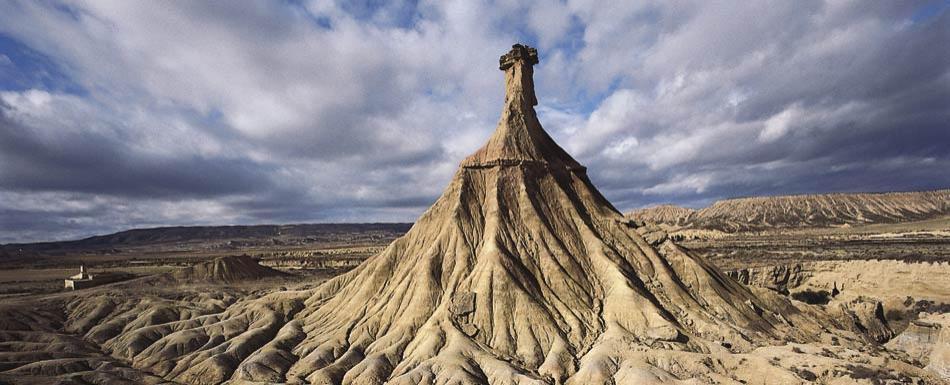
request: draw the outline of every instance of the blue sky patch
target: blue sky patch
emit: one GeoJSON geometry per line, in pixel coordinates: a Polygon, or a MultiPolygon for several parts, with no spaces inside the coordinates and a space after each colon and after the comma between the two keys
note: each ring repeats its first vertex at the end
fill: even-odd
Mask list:
{"type": "Polygon", "coordinates": [[[0,89],[7,91],[20,91],[30,89],[40,89],[48,91],[82,95],[86,93],[82,87],[73,81],[59,66],[48,57],[34,50],[18,41],[4,34],[0,34],[0,76],[0,89]]]}

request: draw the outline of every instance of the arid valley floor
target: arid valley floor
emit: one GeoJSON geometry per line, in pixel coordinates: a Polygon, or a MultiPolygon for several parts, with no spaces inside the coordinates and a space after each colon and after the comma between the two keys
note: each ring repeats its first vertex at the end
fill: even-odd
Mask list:
{"type": "MultiPolygon", "coordinates": [[[[330,277],[349,270],[405,232],[410,224],[356,224],[352,225],[316,225],[146,229],[79,242],[3,246],[4,265],[0,275],[3,335],[0,382],[23,384],[46,383],[162,383],[166,381],[134,369],[135,362],[111,355],[100,320],[116,318],[124,322],[144,317],[155,323],[224,311],[230,305],[270,293],[313,288],[330,277]],[[152,276],[186,270],[237,255],[253,256],[259,263],[287,274],[263,277],[256,273],[225,280],[206,270],[203,275],[156,279],[152,276]],[[83,262],[92,273],[123,272],[134,275],[130,280],[73,292],[63,292],[63,278],[73,274],[83,262]],[[29,337],[21,331],[23,322],[38,322],[48,332],[31,331],[29,337]],[[53,307],[44,309],[37,304],[49,304],[53,307]]],[[[848,227],[796,228],[756,232],[718,233],[704,238],[687,231],[670,231],[672,237],[689,234],[678,243],[716,264],[742,282],[757,287],[765,287],[793,298],[798,293],[829,291],[837,284],[842,293],[810,305],[795,299],[797,306],[813,306],[829,311],[842,311],[859,322],[874,324],[875,329],[860,338],[866,338],[866,349],[885,351],[895,359],[946,376],[950,297],[950,216],[935,219],[848,227]],[[872,307],[881,302],[886,322],[875,321],[872,307]]],[[[802,381],[828,383],[888,383],[876,379],[901,378],[884,372],[853,371],[854,365],[870,364],[863,357],[853,362],[847,349],[822,351],[836,364],[810,370],[807,363],[782,365],[780,360],[787,356],[790,360],[809,347],[795,345],[770,352],[778,367],[784,367],[802,381]]],[[[941,383],[936,377],[919,383],[941,383]]]]}

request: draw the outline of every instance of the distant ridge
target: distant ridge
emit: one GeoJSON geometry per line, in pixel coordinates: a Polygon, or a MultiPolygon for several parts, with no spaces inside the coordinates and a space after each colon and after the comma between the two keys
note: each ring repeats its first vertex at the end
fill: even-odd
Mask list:
{"type": "Polygon", "coordinates": [[[664,205],[632,211],[626,215],[633,219],[688,228],[718,230],[728,232],[749,231],[785,228],[851,226],[878,223],[894,223],[935,218],[950,215],[950,189],[927,191],[905,192],[849,193],[810,194],[764,197],[751,197],[720,200],[708,207],[698,210],[669,205],[664,205]]]}
{"type": "Polygon", "coordinates": [[[92,248],[145,245],[162,243],[238,239],[267,239],[282,236],[291,236],[304,237],[309,235],[339,232],[366,231],[378,230],[404,233],[411,227],[412,223],[321,223],[317,224],[245,225],[207,226],[178,226],[132,229],[105,235],[94,236],[77,240],[29,243],[17,243],[1,244],[0,248],[22,248],[39,251],[63,248],[92,248]]]}

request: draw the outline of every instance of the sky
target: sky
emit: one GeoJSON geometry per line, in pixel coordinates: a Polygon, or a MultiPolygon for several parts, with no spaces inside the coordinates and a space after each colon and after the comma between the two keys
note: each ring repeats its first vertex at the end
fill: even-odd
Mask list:
{"type": "Polygon", "coordinates": [[[950,1],[590,1],[289,1],[4,1],[0,1],[0,243],[71,239],[138,227],[275,223],[413,221],[441,194],[463,158],[487,140],[498,121],[505,92],[497,58],[518,41],[539,48],[535,77],[542,125],[566,150],[587,167],[591,180],[620,211],[664,203],[701,207],[718,199],[741,196],[834,192],[903,191],[950,188],[950,1]]]}

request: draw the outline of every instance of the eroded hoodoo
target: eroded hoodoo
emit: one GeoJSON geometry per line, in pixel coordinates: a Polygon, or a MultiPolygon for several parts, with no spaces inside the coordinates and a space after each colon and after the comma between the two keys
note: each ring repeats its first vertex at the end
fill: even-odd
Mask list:
{"type": "Polygon", "coordinates": [[[746,350],[779,339],[806,339],[805,335],[790,335],[790,321],[803,330],[818,330],[785,302],[759,297],[709,264],[661,237],[648,241],[595,189],[583,168],[544,131],[534,110],[533,66],[539,62],[536,50],[517,44],[499,62],[505,73],[506,99],[497,128],[484,146],[465,159],[439,199],[419,218],[409,232],[353,270],[308,291],[285,292],[237,304],[205,324],[179,323],[127,333],[105,345],[142,367],[167,378],[196,383],[404,384],[623,384],[683,377],[711,378],[716,370],[696,359],[674,356],[746,350]],[[184,350],[177,347],[196,341],[228,341],[210,348],[184,350]],[[141,342],[158,338],[157,342],[140,347],[141,342]]]}
{"type": "Polygon", "coordinates": [[[538,63],[537,51],[517,44],[499,60],[505,75],[505,105],[495,132],[483,147],[465,159],[441,197],[423,214],[407,234],[351,272],[325,283],[308,301],[298,320],[301,333],[285,352],[301,359],[284,367],[268,367],[288,379],[320,383],[459,384],[552,383],[600,384],[615,380],[621,362],[638,359],[633,346],[685,351],[708,351],[703,339],[741,350],[781,334],[785,317],[718,270],[667,241],[654,249],[592,185],[584,169],[543,130],[534,109],[533,65],[538,63]]]}

